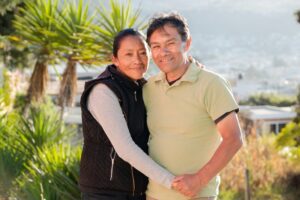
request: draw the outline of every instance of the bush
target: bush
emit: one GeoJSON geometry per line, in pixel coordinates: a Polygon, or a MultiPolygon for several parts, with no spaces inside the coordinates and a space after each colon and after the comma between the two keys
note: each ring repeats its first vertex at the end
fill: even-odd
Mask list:
{"type": "Polygon", "coordinates": [[[233,159],[225,169],[221,172],[222,182],[220,192],[220,199],[224,200],[228,199],[229,200],[244,199],[245,191],[245,169],[248,168],[250,172],[250,177],[249,179],[251,195],[251,199],[276,200],[282,200],[297,199],[297,193],[292,191],[292,188],[287,184],[290,180],[289,174],[296,174],[300,172],[299,167],[297,169],[295,164],[286,159],[284,156],[280,155],[275,147],[275,135],[270,135],[261,137],[248,136],[247,140],[247,144],[233,159]],[[286,195],[288,192],[289,196],[286,195]]]}
{"type": "Polygon", "coordinates": [[[261,93],[260,94],[256,94],[251,96],[246,100],[242,101],[239,102],[240,105],[249,105],[253,106],[258,105],[270,105],[274,106],[283,107],[292,106],[296,104],[296,98],[294,97],[287,96],[275,94],[261,93]]]}
{"type": "Polygon", "coordinates": [[[300,123],[291,122],[285,126],[278,135],[276,141],[276,145],[281,152],[286,155],[291,159],[296,162],[300,163],[300,123]]]}
{"type": "Polygon", "coordinates": [[[77,187],[77,180],[79,164],[80,148],[77,146],[71,146],[72,135],[75,131],[69,127],[66,127],[60,119],[60,116],[52,104],[43,104],[43,105],[31,107],[29,118],[15,112],[6,114],[0,118],[0,189],[0,197],[8,198],[9,196],[22,197],[19,199],[41,199],[41,197],[48,199],[77,199],[73,196],[78,196],[79,191],[77,187]]]}
{"type": "Polygon", "coordinates": [[[37,159],[30,161],[26,167],[27,170],[16,180],[18,186],[17,195],[20,199],[26,199],[35,200],[46,199],[67,200],[80,199],[80,192],[78,188],[77,183],[79,172],[79,166],[81,151],[81,147],[73,148],[68,144],[59,144],[39,151],[37,155],[37,159]]]}

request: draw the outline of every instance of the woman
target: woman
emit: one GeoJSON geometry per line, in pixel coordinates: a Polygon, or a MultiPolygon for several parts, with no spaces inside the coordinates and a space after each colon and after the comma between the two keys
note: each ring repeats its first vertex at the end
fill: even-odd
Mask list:
{"type": "Polygon", "coordinates": [[[145,199],[145,192],[148,181],[146,176],[170,189],[174,176],[156,163],[147,156],[147,144],[149,134],[146,123],[146,113],[142,96],[142,87],[145,82],[143,76],[147,69],[149,62],[149,51],[143,35],[138,31],[131,29],[125,29],[118,34],[114,39],[112,65],[107,66],[106,70],[96,79],[90,81],[85,84],[85,89],[81,98],[82,120],[83,125],[84,143],[81,161],[79,183],[83,200],[141,200],[145,199]]]}

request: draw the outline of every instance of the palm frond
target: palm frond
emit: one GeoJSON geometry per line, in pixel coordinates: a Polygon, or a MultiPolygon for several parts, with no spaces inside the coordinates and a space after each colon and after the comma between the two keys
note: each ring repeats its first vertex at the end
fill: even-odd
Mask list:
{"type": "MultiPolygon", "coordinates": [[[[97,11],[99,18],[97,25],[93,26],[94,33],[96,37],[94,39],[94,43],[102,47],[95,52],[98,54],[105,54],[101,57],[104,58],[109,59],[111,52],[112,52],[113,40],[116,34],[120,31],[126,28],[134,28],[142,30],[146,27],[146,23],[142,20],[139,19],[141,12],[141,8],[133,9],[131,0],[130,0],[125,3],[121,3],[117,0],[110,0],[110,9],[106,8],[104,5],[100,5],[97,11]]],[[[108,61],[110,60],[105,60],[108,61]]]]}

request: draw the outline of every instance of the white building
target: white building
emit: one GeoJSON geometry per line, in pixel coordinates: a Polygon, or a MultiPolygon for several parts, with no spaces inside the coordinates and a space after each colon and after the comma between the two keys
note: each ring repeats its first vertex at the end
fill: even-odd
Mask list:
{"type": "Polygon", "coordinates": [[[296,117],[296,113],[292,107],[287,107],[263,106],[241,106],[239,115],[241,120],[242,127],[244,130],[246,134],[253,133],[259,135],[274,132],[272,133],[278,134],[285,125],[290,122],[296,117]]]}

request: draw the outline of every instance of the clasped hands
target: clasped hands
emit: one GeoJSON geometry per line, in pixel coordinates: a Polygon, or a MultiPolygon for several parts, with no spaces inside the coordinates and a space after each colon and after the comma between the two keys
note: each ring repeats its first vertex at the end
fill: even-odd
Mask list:
{"type": "Polygon", "coordinates": [[[196,196],[198,192],[202,189],[203,185],[201,182],[200,178],[196,175],[198,174],[186,174],[179,176],[175,177],[172,183],[172,189],[176,190],[182,194],[188,197],[192,198],[196,196]]]}

